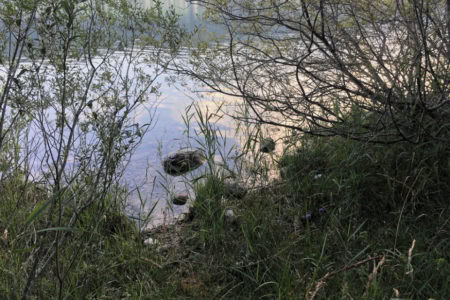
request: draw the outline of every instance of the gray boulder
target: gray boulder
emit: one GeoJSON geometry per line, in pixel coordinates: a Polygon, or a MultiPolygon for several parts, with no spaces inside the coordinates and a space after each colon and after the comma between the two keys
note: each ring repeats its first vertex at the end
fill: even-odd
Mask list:
{"type": "Polygon", "coordinates": [[[163,168],[166,173],[172,176],[179,176],[196,169],[202,165],[206,160],[204,153],[200,150],[184,150],[168,155],[163,161],[163,168]]]}

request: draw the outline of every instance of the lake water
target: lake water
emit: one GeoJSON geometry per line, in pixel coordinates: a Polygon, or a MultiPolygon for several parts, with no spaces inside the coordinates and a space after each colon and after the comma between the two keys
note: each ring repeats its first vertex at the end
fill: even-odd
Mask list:
{"type": "MultiPolygon", "coordinates": [[[[130,213],[136,215],[140,210],[144,209],[141,213],[149,209],[158,201],[154,215],[154,222],[160,223],[165,213],[174,216],[187,211],[187,206],[175,206],[167,211],[167,201],[169,193],[190,193],[190,187],[185,183],[199,175],[205,170],[202,168],[190,173],[185,177],[174,177],[163,174],[162,159],[170,153],[186,148],[199,146],[196,142],[186,137],[186,125],[182,118],[186,115],[186,109],[194,100],[204,110],[214,111],[221,100],[217,97],[205,95],[201,100],[198,95],[188,92],[178,85],[168,85],[162,80],[160,104],[156,108],[151,131],[146,134],[131,159],[124,176],[124,180],[131,189],[138,186],[141,197],[146,201],[145,206],[142,208],[137,191],[131,193],[128,203],[130,213]]],[[[214,126],[228,135],[226,150],[236,143],[231,137],[232,121],[228,118],[214,126]]],[[[145,123],[150,117],[146,113],[141,116],[140,121],[145,123]]],[[[191,132],[199,128],[194,120],[190,126],[191,132]]],[[[196,138],[203,140],[202,135],[196,138]]],[[[192,85],[191,81],[188,85],[192,85]]]]}
{"type": "MultiPolygon", "coordinates": [[[[199,88],[192,82],[186,82],[185,88],[179,84],[169,85],[163,78],[158,81],[161,85],[161,95],[160,103],[156,110],[153,127],[143,139],[135,154],[132,158],[125,173],[124,180],[128,186],[132,189],[139,185],[139,195],[136,190],[130,194],[128,205],[128,212],[135,217],[148,211],[156,204],[152,220],[154,226],[188,211],[189,205],[179,206],[168,205],[169,194],[180,193],[193,195],[189,184],[190,180],[197,177],[204,172],[204,167],[191,172],[185,177],[173,177],[164,174],[162,167],[162,159],[170,153],[189,146],[196,147],[194,140],[188,140],[185,135],[186,125],[183,120],[183,116],[186,116],[186,109],[194,100],[204,112],[214,112],[219,104],[224,102],[228,113],[233,114],[240,100],[209,93],[192,93],[187,90],[199,88]],[[145,204],[141,204],[140,196],[145,204]]],[[[165,0],[165,9],[172,5],[181,16],[181,23],[189,30],[193,30],[195,26],[202,24],[201,15],[201,8],[184,0],[165,0]]],[[[227,153],[232,149],[238,149],[241,142],[247,140],[247,136],[244,132],[235,137],[235,123],[231,117],[226,117],[213,124],[226,136],[226,143],[219,142],[222,152],[227,153]]],[[[270,136],[276,139],[286,134],[278,128],[266,126],[262,128],[264,136],[270,136]]],[[[224,33],[223,29],[217,25],[207,24],[207,30],[211,32],[224,33]]],[[[282,143],[277,143],[275,153],[281,153],[283,147],[282,143]]],[[[151,0],[141,0],[145,9],[150,7],[151,0]]],[[[191,125],[191,132],[198,128],[194,119],[191,125]]],[[[219,154],[213,159],[220,163],[222,159],[219,154]]],[[[142,122],[146,122],[145,113],[142,117],[142,122]]],[[[237,153],[229,152],[231,157],[237,153]]],[[[278,174],[273,168],[270,172],[278,174]]],[[[227,160],[227,163],[232,164],[232,160],[227,160]]],[[[248,157],[249,162],[255,158],[248,157]]],[[[199,136],[198,139],[202,140],[203,136],[199,136]]],[[[271,177],[279,175],[271,174],[271,177]]]]}
{"type": "MultiPolygon", "coordinates": [[[[203,110],[214,111],[221,100],[220,97],[204,94],[200,100],[198,95],[187,90],[195,87],[193,82],[185,82],[187,87],[180,84],[169,84],[163,76],[158,82],[161,84],[159,104],[156,108],[151,130],[145,136],[132,158],[124,175],[124,181],[132,191],[128,203],[128,212],[136,217],[141,213],[145,213],[157,203],[153,215],[153,224],[158,224],[164,221],[164,218],[171,218],[188,210],[188,205],[168,207],[169,193],[192,193],[191,189],[187,183],[189,179],[198,176],[204,169],[200,168],[187,176],[190,178],[166,176],[162,168],[162,159],[170,153],[189,146],[196,147],[195,142],[187,139],[185,133],[186,125],[182,118],[186,115],[186,108],[195,100],[203,110]],[[139,193],[135,188],[139,186],[139,193]]],[[[165,0],[165,8],[173,6],[182,17],[181,22],[189,31],[201,23],[201,9],[196,5],[190,4],[183,0],[165,0]]],[[[215,125],[224,133],[231,133],[232,121],[227,118],[215,125]]],[[[140,122],[145,123],[150,119],[149,114],[143,113],[140,117],[140,122]]],[[[143,0],[142,5],[146,8],[150,8],[151,0],[143,0]]],[[[235,143],[232,138],[228,138],[227,145],[228,150],[235,143]]],[[[216,31],[221,30],[216,26],[210,26],[207,30],[216,31]]],[[[194,120],[191,130],[197,127],[194,120]]]]}
{"type": "MultiPolygon", "coordinates": [[[[168,83],[164,76],[159,78],[161,96],[153,116],[151,108],[152,102],[149,106],[150,112],[144,109],[137,114],[137,121],[143,124],[148,123],[152,118],[152,128],[144,137],[130,161],[124,174],[123,183],[127,185],[130,192],[127,205],[127,212],[132,216],[137,217],[141,214],[145,215],[156,203],[153,217],[153,224],[160,224],[166,218],[171,218],[187,211],[189,203],[183,206],[174,206],[168,205],[169,195],[177,193],[192,194],[190,182],[204,172],[204,167],[190,173],[185,177],[174,177],[163,174],[162,159],[170,153],[185,148],[199,146],[193,139],[187,139],[185,132],[187,128],[183,118],[187,114],[186,109],[195,101],[203,112],[207,111],[214,112],[219,104],[225,100],[230,107],[228,111],[234,111],[232,106],[238,103],[236,99],[225,99],[221,96],[205,92],[200,94],[189,92],[190,89],[197,90],[201,88],[191,81],[180,83],[168,83]]],[[[168,0],[164,2],[166,8],[173,5],[178,13],[182,15],[182,24],[189,30],[202,23],[200,15],[202,10],[197,6],[188,3],[184,0],[168,0]]],[[[228,117],[214,123],[215,128],[220,130],[222,134],[227,135],[226,144],[220,141],[222,153],[236,154],[229,150],[239,144],[234,138],[234,121],[228,117]]],[[[207,25],[208,31],[221,32],[220,27],[213,25],[207,25]]],[[[193,117],[190,127],[191,137],[195,129],[199,129],[193,117]]],[[[141,4],[148,9],[151,2],[150,0],[144,0],[141,4]]],[[[220,162],[221,158],[217,154],[213,159],[220,162]]],[[[204,140],[203,136],[195,136],[200,141],[204,140]]],[[[80,73],[84,69],[80,65],[80,73]]],[[[189,112],[194,114],[194,109],[189,112]]],[[[1,74],[6,70],[0,70],[1,74]]],[[[25,61],[24,65],[30,62],[25,61]]]]}

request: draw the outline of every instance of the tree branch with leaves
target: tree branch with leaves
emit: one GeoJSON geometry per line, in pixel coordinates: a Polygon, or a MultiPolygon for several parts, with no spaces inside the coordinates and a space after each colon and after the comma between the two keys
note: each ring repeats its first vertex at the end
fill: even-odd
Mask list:
{"type": "Polygon", "coordinates": [[[210,21],[222,24],[226,32],[224,36],[210,42],[208,46],[198,47],[199,43],[192,47],[193,58],[190,64],[178,64],[173,67],[182,74],[192,76],[213,90],[224,94],[241,97],[253,113],[246,121],[281,126],[305,133],[324,136],[343,136],[358,140],[380,143],[393,143],[404,141],[415,143],[430,141],[448,142],[449,128],[449,100],[448,15],[445,8],[449,1],[432,0],[390,1],[354,1],[302,0],[296,1],[278,0],[256,1],[234,0],[223,1],[207,0],[198,0],[193,2],[203,6],[210,21]]]}

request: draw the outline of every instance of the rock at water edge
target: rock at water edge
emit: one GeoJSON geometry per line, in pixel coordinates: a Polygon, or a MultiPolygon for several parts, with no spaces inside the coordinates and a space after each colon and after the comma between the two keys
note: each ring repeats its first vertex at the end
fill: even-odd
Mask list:
{"type": "Polygon", "coordinates": [[[184,150],[168,155],[163,161],[163,168],[166,173],[173,176],[179,176],[196,169],[202,165],[205,162],[206,158],[204,154],[201,150],[184,150]]]}
{"type": "Polygon", "coordinates": [[[274,151],[275,147],[275,141],[271,138],[266,138],[261,141],[260,150],[261,152],[266,153],[270,153],[274,151]]]}
{"type": "Polygon", "coordinates": [[[189,198],[188,195],[180,194],[176,194],[172,199],[172,203],[176,205],[185,205],[189,198]]]}

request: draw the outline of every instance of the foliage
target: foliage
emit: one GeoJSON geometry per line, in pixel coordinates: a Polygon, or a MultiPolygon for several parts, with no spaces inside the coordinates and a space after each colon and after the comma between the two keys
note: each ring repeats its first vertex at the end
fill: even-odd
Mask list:
{"type": "MultiPolygon", "coordinates": [[[[12,264],[2,266],[3,282],[1,298],[25,298],[36,296],[50,286],[59,299],[65,297],[75,290],[76,279],[71,275],[75,268],[92,249],[94,230],[101,222],[93,217],[111,213],[111,219],[119,211],[124,192],[118,185],[127,161],[151,124],[153,110],[159,95],[157,79],[165,69],[159,62],[164,50],[183,32],[179,30],[167,37],[166,33],[176,25],[176,15],[172,13],[170,20],[165,20],[159,1],[148,11],[126,1],[66,1],[29,0],[24,1],[0,1],[0,37],[2,48],[0,52],[0,183],[8,192],[2,195],[2,220],[0,229],[8,234],[8,259],[12,264]],[[147,124],[137,122],[136,118],[138,111],[148,111],[147,124]]],[[[126,226],[118,216],[117,222],[126,226]]],[[[93,244],[105,242],[100,239],[93,244]]]]}
{"type": "Polygon", "coordinates": [[[195,45],[192,50],[194,57],[189,64],[178,63],[172,67],[184,74],[195,77],[201,83],[218,92],[239,97],[245,101],[251,112],[248,121],[281,126],[320,136],[343,136],[358,140],[389,144],[402,141],[418,144],[430,141],[447,143],[448,135],[449,29],[449,18],[444,7],[450,5],[448,1],[312,1],[308,0],[292,1],[201,0],[195,2],[204,7],[209,20],[223,25],[227,36],[216,39],[200,50],[195,45]],[[357,109],[376,121],[349,132],[351,125],[345,115],[357,109]]]}
{"type": "MultiPolygon", "coordinates": [[[[61,246],[56,263],[50,263],[46,272],[40,275],[30,293],[28,298],[51,299],[58,297],[81,299],[95,299],[101,297],[119,298],[124,297],[138,298],[150,294],[158,298],[173,294],[173,287],[162,287],[160,281],[168,276],[168,270],[161,270],[160,266],[164,264],[164,258],[157,253],[156,249],[144,245],[135,225],[123,212],[126,193],[118,187],[109,192],[104,202],[96,202],[79,215],[78,222],[71,227],[68,233],[70,241],[61,246]],[[64,273],[64,284],[61,292],[58,296],[59,282],[55,279],[59,271],[64,273]]],[[[44,239],[45,222],[34,222],[35,230],[31,230],[24,225],[30,211],[40,201],[45,201],[46,196],[41,187],[28,187],[26,201],[23,197],[23,192],[11,183],[5,182],[3,188],[9,192],[1,195],[0,225],[2,229],[0,241],[0,295],[2,299],[20,299],[22,295],[22,288],[26,283],[27,265],[34,247],[34,239],[44,239]],[[15,209],[20,202],[20,210],[15,209]],[[3,228],[7,228],[6,236],[3,228]]],[[[63,223],[69,221],[72,213],[63,213],[63,223]]],[[[52,232],[66,230],[53,228],[52,232]]]]}
{"type": "Polygon", "coordinates": [[[442,269],[450,259],[446,250],[450,242],[448,224],[450,217],[447,197],[449,164],[439,166],[428,164],[436,159],[437,152],[403,143],[394,146],[365,144],[341,137],[323,138],[305,136],[300,138],[300,146],[286,153],[279,163],[280,168],[287,168],[283,179],[271,181],[264,186],[255,189],[242,200],[224,197],[220,179],[212,177],[203,182],[196,190],[197,199],[193,209],[194,215],[184,225],[181,235],[184,243],[180,244],[179,252],[187,253],[179,267],[189,276],[195,276],[196,291],[183,289],[183,277],[178,277],[181,295],[190,297],[231,298],[303,298],[310,299],[347,298],[352,299],[423,298],[441,298],[448,294],[449,286],[445,283],[450,274],[442,269]],[[221,216],[224,207],[232,207],[238,218],[232,222],[221,216]]]}
{"type": "MultiPolygon", "coordinates": [[[[227,177],[217,171],[222,161],[211,161],[203,177],[194,184],[195,200],[187,217],[166,229],[171,240],[176,236],[179,240],[168,255],[168,259],[180,259],[166,286],[175,286],[177,297],[210,298],[278,298],[335,299],[442,298],[448,294],[449,287],[446,283],[450,274],[442,268],[448,265],[449,257],[446,250],[450,242],[448,224],[450,217],[447,195],[449,188],[449,159],[441,154],[446,145],[431,143],[426,146],[403,142],[392,145],[364,143],[343,137],[319,137],[294,133],[279,160],[277,154],[255,154],[250,151],[258,151],[256,135],[249,134],[241,160],[252,159],[253,169],[268,168],[267,160],[273,159],[279,167],[282,178],[264,177],[244,169],[231,168],[236,178],[245,181],[246,176],[258,176],[257,185],[249,186],[250,191],[243,200],[227,196],[224,188],[227,177]],[[231,209],[233,213],[232,218],[225,212],[231,209]]],[[[214,145],[221,135],[215,124],[210,124],[212,114],[196,110],[201,135],[197,137],[206,150],[214,145]]],[[[359,109],[345,115],[354,130],[375,120],[362,117],[359,109]]],[[[244,132],[253,124],[241,124],[244,132]]]]}
{"type": "Polygon", "coordinates": [[[159,94],[155,80],[174,58],[185,32],[171,29],[176,23],[176,15],[164,14],[160,4],[146,12],[124,1],[0,1],[1,38],[4,43],[1,60],[0,137],[0,298],[214,298],[285,298],[328,299],[445,298],[449,293],[450,213],[448,203],[450,169],[446,118],[447,69],[445,17],[435,8],[444,1],[340,1],[300,0],[298,5],[291,1],[199,1],[208,7],[211,18],[224,21],[230,33],[229,43],[212,48],[198,43],[190,67],[174,65],[221,92],[242,96],[253,115],[241,126],[258,129],[243,142],[243,153],[220,145],[228,140],[213,119],[222,117],[220,111],[203,113],[195,104],[186,111],[186,134],[206,154],[208,165],[192,184],[196,199],[187,218],[170,225],[164,224],[144,235],[123,213],[128,191],[118,182],[127,160],[149,126],[134,121],[135,112],[159,94]],[[283,155],[258,153],[261,122],[291,128],[293,136],[283,155]],[[242,200],[225,195],[227,179],[249,183],[249,191],[242,200]],[[272,178],[267,167],[277,163],[283,178],[272,178]],[[386,38],[395,35],[400,49],[392,49],[386,38]],[[144,68],[142,64],[157,63],[154,69],[144,68]],[[190,128],[191,120],[197,120],[197,128],[190,128]],[[438,57],[444,64],[433,64],[438,57]],[[150,243],[142,243],[150,235],[150,243]]]}

